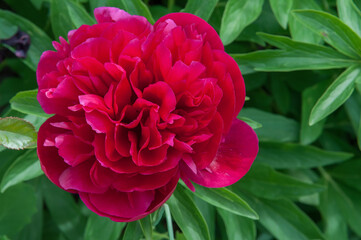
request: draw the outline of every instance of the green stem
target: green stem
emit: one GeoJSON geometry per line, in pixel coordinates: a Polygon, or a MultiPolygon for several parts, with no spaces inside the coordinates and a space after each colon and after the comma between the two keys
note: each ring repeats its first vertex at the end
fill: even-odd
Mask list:
{"type": "Polygon", "coordinates": [[[172,12],[175,2],[175,0],[168,0],[168,9],[171,13],[172,12]]]}
{"type": "Polygon", "coordinates": [[[169,240],[174,240],[174,235],[173,230],[172,219],[169,207],[167,204],[164,204],[165,213],[166,217],[167,226],[169,235],[169,240]]]}

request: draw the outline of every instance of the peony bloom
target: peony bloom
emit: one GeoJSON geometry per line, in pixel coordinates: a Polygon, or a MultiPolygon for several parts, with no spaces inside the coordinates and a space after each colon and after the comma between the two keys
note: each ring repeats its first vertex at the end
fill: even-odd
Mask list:
{"type": "Polygon", "coordinates": [[[192,182],[208,187],[223,187],[235,183],[248,171],[258,151],[258,140],[253,130],[246,124],[236,118],[245,101],[245,85],[240,71],[234,60],[225,53],[223,45],[215,30],[202,19],[188,13],[175,13],[164,16],[152,26],[144,17],[131,15],[117,8],[103,7],[95,9],[94,13],[98,23],[92,26],[84,25],[68,34],[69,43],[61,37],[59,42],[54,42],[55,51],[45,51],[41,57],[37,71],[37,78],[39,87],[38,100],[46,113],[55,114],[41,126],[38,136],[38,153],[43,171],[53,183],[66,191],[79,194],[80,198],[92,211],[116,221],[133,221],[148,215],[162,205],[172,194],[180,178],[193,190],[192,182]]]}

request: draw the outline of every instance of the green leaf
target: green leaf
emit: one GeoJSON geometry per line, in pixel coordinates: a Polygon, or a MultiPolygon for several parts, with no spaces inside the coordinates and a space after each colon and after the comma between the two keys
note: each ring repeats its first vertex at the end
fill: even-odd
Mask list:
{"type": "Polygon", "coordinates": [[[38,90],[29,90],[27,91],[23,91],[19,92],[10,100],[11,108],[20,112],[27,114],[37,115],[38,116],[47,118],[51,116],[52,115],[45,114],[39,103],[37,100],[37,94],[38,90]]]}
{"type": "Polygon", "coordinates": [[[140,239],[142,236],[142,231],[140,225],[138,221],[133,221],[135,222],[130,222],[128,223],[122,240],[131,240],[140,239]]]}
{"type": "Polygon", "coordinates": [[[42,187],[46,205],[49,210],[53,220],[57,225],[60,230],[70,239],[78,240],[82,239],[86,222],[84,216],[82,215],[78,206],[75,202],[71,194],[59,188],[47,179],[43,177],[42,187]]]}
{"type": "Polygon", "coordinates": [[[258,18],[261,13],[264,0],[229,0],[226,4],[221,23],[220,36],[224,45],[229,44],[234,41],[237,37],[243,30],[247,26],[253,22],[258,18]]]}
{"type": "Polygon", "coordinates": [[[84,234],[84,240],[99,240],[97,239],[106,240],[115,240],[119,239],[119,237],[123,228],[125,227],[126,223],[122,222],[115,222],[106,217],[102,217],[94,213],[91,213],[87,221],[87,222],[84,234]]]}
{"type": "Polygon", "coordinates": [[[258,35],[265,41],[272,45],[282,49],[283,50],[264,50],[243,54],[231,54],[238,64],[243,73],[243,68],[258,71],[275,71],[284,72],[300,70],[310,70],[323,69],[344,68],[355,64],[358,62],[330,48],[313,44],[294,41],[288,37],[259,33],[258,35]]]}
{"type": "Polygon", "coordinates": [[[261,141],[277,141],[281,142],[296,141],[298,140],[299,128],[299,124],[295,121],[293,119],[289,119],[280,115],[270,113],[253,108],[243,108],[237,118],[244,118],[242,117],[250,118],[258,123],[262,124],[262,128],[256,129],[255,132],[257,133],[258,137],[261,141]]]}
{"type": "Polygon", "coordinates": [[[37,212],[35,193],[32,187],[26,184],[19,184],[15,186],[10,188],[6,191],[0,195],[0,235],[6,235],[11,236],[15,234],[21,230],[26,224],[30,223],[32,216],[37,212]]]}
{"type": "Polygon", "coordinates": [[[31,149],[33,150],[29,150],[15,160],[13,164],[8,168],[3,177],[1,183],[0,188],[2,193],[8,188],[21,182],[29,180],[37,177],[43,174],[43,172],[41,169],[39,160],[37,154],[36,149],[31,149]]]}
{"type": "Polygon", "coordinates": [[[293,1],[291,0],[270,0],[270,4],[275,16],[277,20],[284,29],[286,29],[287,28],[288,18],[290,12],[292,8],[293,1]]]}
{"type": "Polygon", "coordinates": [[[324,93],[319,99],[313,108],[311,112],[309,121],[310,125],[312,125],[318,122],[326,117],[332,113],[344,103],[351,95],[354,89],[354,85],[356,80],[361,79],[361,67],[355,66],[349,68],[338,77],[327,89],[324,93]]]}
{"type": "Polygon", "coordinates": [[[146,17],[148,21],[152,24],[155,22],[146,4],[144,3],[140,0],[121,0],[121,1],[124,6],[126,11],[131,14],[136,15],[138,15],[146,17]]]}
{"type": "Polygon", "coordinates": [[[329,81],[323,81],[318,83],[313,86],[308,88],[302,92],[302,112],[301,123],[300,140],[300,144],[307,145],[315,141],[321,134],[323,130],[324,122],[325,124],[326,119],[323,120],[317,123],[312,126],[309,125],[309,119],[311,112],[312,108],[316,103],[319,98],[329,85],[329,81]]]}
{"type": "Polygon", "coordinates": [[[215,239],[216,233],[216,228],[218,228],[218,226],[216,222],[216,207],[212,205],[198,197],[194,195],[193,194],[193,198],[195,203],[197,207],[200,211],[206,222],[208,227],[211,239],[215,239]]]}
{"type": "Polygon", "coordinates": [[[235,185],[242,189],[246,190],[250,192],[254,195],[261,198],[272,199],[292,198],[294,199],[299,197],[309,195],[323,191],[325,189],[322,185],[312,184],[304,182],[285,174],[278,172],[274,170],[270,167],[259,164],[253,164],[251,169],[244,178],[235,185]]]}
{"type": "Polygon", "coordinates": [[[0,18],[0,27],[1,25],[0,32],[0,39],[8,39],[12,37],[18,30],[17,26],[10,22],[5,19],[0,18]]]}
{"type": "Polygon", "coordinates": [[[346,24],[360,36],[361,36],[361,24],[360,20],[361,16],[361,12],[352,0],[337,0],[337,8],[340,19],[346,24]]]}
{"type": "Polygon", "coordinates": [[[82,25],[92,25],[96,23],[95,19],[91,17],[81,4],[74,2],[71,0],[64,0],[63,4],[66,4],[69,15],[75,27],[78,28],[82,25]]]}
{"type": "Polygon", "coordinates": [[[181,11],[194,14],[200,17],[206,21],[209,19],[212,14],[212,13],[218,2],[218,0],[188,0],[186,5],[184,9],[181,11]]]}
{"type": "Polygon", "coordinates": [[[173,217],[187,239],[198,240],[210,240],[210,236],[207,225],[203,217],[198,209],[195,204],[192,198],[191,198],[186,194],[181,186],[178,186],[173,194],[167,202],[170,208],[173,217]]]}
{"type": "Polygon", "coordinates": [[[230,190],[225,188],[208,188],[200,186],[201,185],[194,184],[195,190],[194,194],[198,197],[207,202],[217,207],[228,211],[234,214],[252,219],[258,219],[257,213],[241,198],[230,190]]]}
{"type": "Polygon", "coordinates": [[[12,149],[17,149],[17,150],[36,146],[35,145],[37,140],[37,134],[34,127],[30,123],[23,120],[23,119],[12,117],[8,117],[4,118],[0,118],[0,143],[7,148],[12,149]]]}
{"type": "Polygon", "coordinates": [[[152,240],[153,231],[151,218],[149,214],[148,216],[145,217],[139,220],[138,220],[142,230],[143,234],[144,235],[146,240],[152,240]]]}
{"type": "Polygon", "coordinates": [[[259,123],[249,118],[245,117],[239,117],[237,118],[243,121],[249,125],[252,129],[257,129],[262,127],[262,124],[259,123]]]}
{"type": "Polygon", "coordinates": [[[351,29],[339,19],[331,14],[320,11],[310,10],[298,10],[293,12],[294,16],[302,22],[306,26],[312,31],[316,33],[321,36],[324,40],[326,42],[342,53],[349,56],[353,58],[359,59],[361,55],[361,40],[359,36],[351,29]]]}
{"type": "Polygon", "coordinates": [[[222,209],[217,209],[218,212],[224,222],[228,238],[229,239],[237,239],[248,240],[252,240],[256,239],[256,227],[254,221],[246,218],[244,217],[238,216],[231,213],[222,209]]]}
{"type": "Polygon", "coordinates": [[[67,4],[64,4],[64,1],[52,0],[50,2],[50,16],[52,28],[54,35],[56,39],[60,37],[61,36],[66,39],[67,39],[68,33],[69,31],[74,29],[76,28],[69,14],[67,4]]]}
{"type": "Polygon", "coordinates": [[[356,135],[359,149],[361,150],[361,95],[357,93],[354,92],[345,103],[345,108],[348,116],[354,129],[355,135],[356,135]]]}
{"type": "Polygon", "coordinates": [[[290,110],[291,104],[291,92],[286,83],[280,79],[276,78],[272,76],[271,79],[271,90],[278,109],[281,114],[286,115],[289,110],[290,110]]]}
{"type": "Polygon", "coordinates": [[[262,142],[260,142],[260,149],[257,158],[258,163],[263,163],[277,169],[302,169],[328,165],[344,161],[351,158],[353,154],[343,152],[339,152],[327,151],[311,146],[305,146],[297,144],[290,143],[262,142]]]}
{"type": "Polygon", "coordinates": [[[329,173],[330,175],[343,183],[360,191],[361,193],[361,184],[355,184],[357,183],[361,183],[361,174],[360,176],[361,168],[361,158],[358,158],[358,159],[347,161],[343,163],[338,165],[330,170],[329,173]]]}
{"type": "Polygon", "coordinates": [[[295,204],[288,200],[270,200],[255,198],[247,195],[247,201],[250,201],[251,206],[254,207],[259,214],[260,218],[259,220],[262,225],[277,239],[282,240],[287,240],[291,239],[296,240],[324,239],[322,234],[315,224],[303,211],[298,208],[295,204]]]}
{"type": "Polygon", "coordinates": [[[2,19],[12,23],[16,23],[16,25],[23,31],[30,35],[31,40],[31,44],[29,49],[27,53],[27,57],[23,60],[25,64],[35,71],[41,55],[44,51],[52,48],[51,40],[41,29],[31,22],[24,18],[16,14],[9,11],[3,10],[0,9],[0,19],[2,19]]]}

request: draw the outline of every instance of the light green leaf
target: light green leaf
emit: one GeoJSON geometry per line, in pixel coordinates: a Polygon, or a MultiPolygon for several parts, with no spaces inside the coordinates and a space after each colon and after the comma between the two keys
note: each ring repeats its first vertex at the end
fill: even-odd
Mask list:
{"type": "Polygon", "coordinates": [[[173,194],[167,202],[170,208],[173,217],[187,239],[198,240],[210,240],[210,236],[207,225],[203,217],[192,199],[186,194],[181,186],[178,186],[173,194]]]}
{"type": "Polygon", "coordinates": [[[16,25],[23,31],[30,35],[31,40],[31,44],[29,49],[27,53],[27,57],[23,60],[25,64],[35,71],[41,55],[44,51],[52,48],[51,40],[41,29],[31,22],[24,18],[16,14],[9,11],[3,10],[0,9],[0,19],[2,19],[12,23],[16,23],[16,25]]]}
{"type": "Polygon", "coordinates": [[[259,123],[249,118],[245,117],[239,117],[237,118],[243,121],[249,125],[252,129],[257,129],[262,127],[262,124],[259,123]]]}
{"type": "Polygon", "coordinates": [[[299,124],[295,121],[293,119],[289,119],[280,115],[270,113],[253,108],[243,108],[241,112],[239,113],[238,118],[244,118],[242,117],[250,118],[258,123],[262,124],[262,128],[256,129],[255,131],[258,137],[261,141],[277,141],[281,142],[296,141],[298,140],[299,128],[299,124]]]}
{"type": "Polygon", "coordinates": [[[230,239],[248,240],[252,240],[256,239],[256,227],[254,221],[246,218],[244,217],[238,216],[231,213],[222,209],[217,209],[218,212],[222,219],[223,219],[227,234],[229,240],[230,239]]]}
{"type": "Polygon", "coordinates": [[[284,29],[288,28],[287,27],[288,20],[288,16],[292,8],[293,1],[291,0],[270,0],[270,4],[273,12],[277,20],[284,29]]]}
{"type": "Polygon", "coordinates": [[[71,0],[64,0],[63,4],[66,4],[67,6],[68,12],[71,19],[75,27],[78,28],[82,25],[92,25],[96,23],[95,19],[91,17],[81,4],[74,2],[71,0]]]}
{"type": "Polygon", "coordinates": [[[261,198],[272,199],[292,198],[294,199],[303,196],[309,195],[323,191],[325,189],[322,185],[312,184],[304,182],[285,174],[278,172],[274,170],[270,167],[259,164],[253,164],[251,169],[244,178],[235,185],[242,189],[246,190],[250,192],[254,195],[261,198]]]}
{"type": "Polygon", "coordinates": [[[311,146],[305,146],[297,144],[290,143],[262,142],[260,142],[260,149],[257,158],[258,163],[263,163],[277,169],[296,169],[300,168],[302,169],[328,165],[344,161],[351,158],[353,154],[343,152],[339,152],[327,151],[311,146]]]}
{"type": "Polygon", "coordinates": [[[0,236],[5,235],[12,236],[21,230],[26,224],[30,223],[32,216],[37,212],[35,193],[32,187],[26,184],[19,184],[12,187],[0,195],[0,236]]]}
{"type": "Polygon", "coordinates": [[[49,210],[53,220],[57,224],[58,228],[62,231],[67,238],[74,240],[79,240],[83,239],[84,230],[86,222],[84,217],[81,213],[79,208],[71,194],[61,189],[52,183],[47,179],[43,177],[42,186],[43,192],[46,205],[49,210]]]}
{"type": "Polygon", "coordinates": [[[68,32],[71,30],[76,28],[69,14],[67,4],[64,4],[64,1],[55,0],[51,0],[50,4],[50,16],[52,28],[54,35],[56,39],[60,36],[61,36],[67,40],[68,32]]]}
{"type": "Polygon", "coordinates": [[[8,188],[21,182],[29,180],[37,177],[43,174],[43,172],[41,169],[39,160],[35,149],[29,150],[15,160],[15,162],[8,168],[3,177],[1,183],[0,188],[2,193],[8,188]]]}
{"type": "Polygon", "coordinates": [[[195,190],[194,194],[198,197],[207,202],[217,207],[228,211],[234,214],[252,219],[258,219],[257,213],[241,198],[230,190],[225,188],[208,188],[200,186],[201,185],[194,184],[195,190]]]}
{"type": "Polygon", "coordinates": [[[0,27],[1,25],[0,32],[0,39],[8,39],[12,37],[18,30],[18,27],[12,23],[6,20],[7,19],[0,18],[0,27]]]}
{"type": "Polygon", "coordinates": [[[291,240],[289,239],[297,240],[324,239],[322,234],[314,222],[300,209],[292,202],[288,200],[270,200],[255,198],[247,194],[247,201],[250,201],[251,206],[254,207],[259,214],[260,218],[259,220],[262,225],[277,239],[282,240],[291,240]]]}
{"type": "Polygon", "coordinates": [[[184,9],[181,11],[194,14],[200,17],[206,21],[209,19],[212,13],[218,2],[218,0],[188,0],[186,5],[184,9]]]}
{"type": "Polygon", "coordinates": [[[323,120],[317,123],[312,126],[309,125],[309,119],[311,112],[312,108],[325,90],[329,86],[329,81],[323,81],[318,83],[313,86],[308,88],[302,92],[302,111],[301,124],[300,139],[300,143],[304,145],[308,145],[317,139],[322,133],[324,124],[326,119],[323,120]]]}
{"type": "Polygon", "coordinates": [[[226,4],[221,23],[220,36],[224,45],[229,44],[236,39],[238,35],[242,32],[244,28],[253,22],[258,18],[261,13],[264,0],[229,0],[226,4]]]}
{"type": "Polygon", "coordinates": [[[198,197],[194,195],[193,194],[193,198],[195,203],[197,207],[200,211],[204,218],[207,224],[209,231],[211,239],[215,239],[216,232],[216,228],[218,227],[216,220],[216,207],[203,200],[198,197]]]}
{"type": "Polygon", "coordinates": [[[293,12],[294,16],[302,22],[306,26],[312,31],[320,35],[324,40],[326,42],[342,53],[356,59],[359,59],[361,55],[361,40],[359,36],[351,29],[338,18],[328,13],[320,11],[310,10],[298,10],[293,12]]]}
{"type": "Polygon", "coordinates": [[[319,99],[313,108],[311,112],[309,121],[310,125],[312,125],[318,122],[323,119],[329,115],[342,105],[351,95],[354,89],[354,82],[361,78],[361,67],[354,66],[349,68],[344,72],[329,86],[325,92],[319,99]]]}
{"type": "Polygon", "coordinates": [[[124,6],[126,11],[131,14],[136,15],[138,15],[146,17],[148,21],[152,24],[155,22],[146,4],[144,3],[140,0],[121,0],[121,1],[124,6]]]}
{"type": "Polygon", "coordinates": [[[12,117],[8,117],[4,118],[0,118],[0,143],[7,148],[12,149],[17,149],[17,150],[36,146],[37,134],[34,127],[30,123],[23,120],[23,119],[12,117]]]}
{"type": "Polygon", "coordinates": [[[30,90],[26,91],[23,91],[19,92],[10,100],[11,108],[20,112],[27,114],[37,115],[38,116],[47,118],[51,116],[45,113],[44,112],[39,103],[37,100],[37,90],[30,90]]]}
{"type": "Polygon", "coordinates": [[[125,227],[126,223],[124,222],[115,222],[106,217],[102,217],[92,212],[88,219],[84,234],[84,240],[115,240],[119,239],[119,237],[123,228],[125,227]]]}
{"type": "Polygon", "coordinates": [[[361,36],[361,20],[360,22],[361,16],[361,12],[352,0],[337,0],[337,8],[340,19],[352,29],[360,36],[361,36]]]}

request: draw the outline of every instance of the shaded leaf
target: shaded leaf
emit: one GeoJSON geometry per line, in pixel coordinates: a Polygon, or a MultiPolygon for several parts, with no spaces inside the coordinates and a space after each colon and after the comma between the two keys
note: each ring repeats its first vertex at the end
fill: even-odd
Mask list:
{"type": "Polygon", "coordinates": [[[138,221],[133,221],[135,222],[129,222],[126,227],[124,235],[122,240],[131,240],[140,239],[142,236],[142,231],[140,225],[138,221]]]}
{"type": "Polygon", "coordinates": [[[206,21],[208,20],[212,13],[218,2],[218,0],[188,0],[186,5],[184,9],[181,11],[194,14],[200,17],[206,21]]]}
{"type": "Polygon", "coordinates": [[[12,37],[18,30],[17,26],[10,22],[5,19],[0,18],[0,27],[1,25],[0,32],[0,40],[3,39],[7,39],[12,37]]]}
{"type": "Polygon", "coordinates": [[[94,213],[91,213],[88,219],[85,230],[84,235],[84,240],[99,240],[97,239],[106,240],[115,240],[119,239],[120,234],[123,228],[125,227],[126,223],[122,222],[115,222],[106,217],[103,217],[98,215],[94,213]]]}
{"type": "Polygon", "coordinates": [[[124,7],[127,12],[134,15],[138,15],[146,17],[148,21],[152,24],[155,22],[146,4],[144,3],[140,0],[121,0],[124,7]]]}
{"type": "Polygon", "coordinates": [[[0,143],[7,148],[12,149],[22,149],[32,147],[36,144],[37,137],[37,133],[35,131],[34,126],[27,122],[22,119],[13,117],[7,117],[5,118],[0,118],[0,143]]]}
{"type": "Polygon", "coordinates": [[[74,2],[71,0],[64,0],[63,4],[66,4],[69,15],[75,27],[78,28],[82,25],[92,25],[96,23],[95,19],[91,17],[81,4],[74,2]]]}
{"type": "Polygon", "coordinates": [[[152,240],[153,236],[152,238],[153,232],[152,223],[150,215],[149,215],[145,217],[139,220],[138,220],[142,230],[144,236],[146,240],[152,240]]]}
{"type": "Polygon", "coordinates": [[[54,35],[56,39],[60,37],[61,36],[66,39],[69,31],[76,28],[69,14],[67,4],[64,4],[64,1],[52,0],[50,2],[50,16],[52,28],[54,35]]]}

